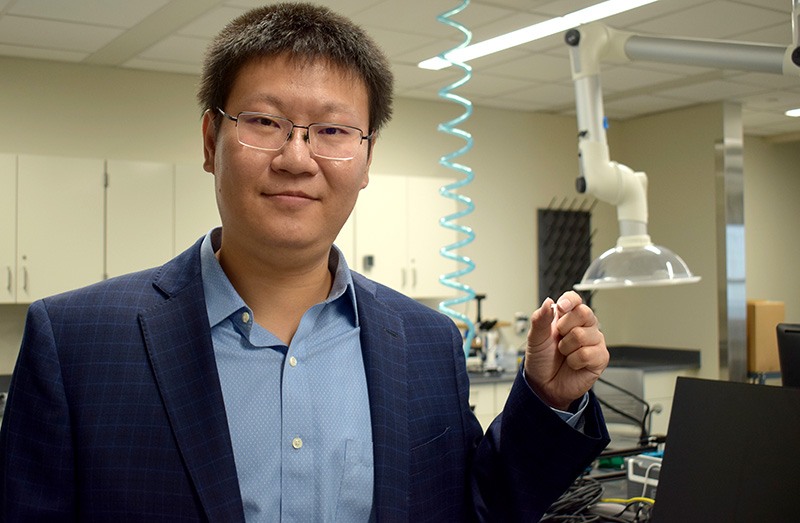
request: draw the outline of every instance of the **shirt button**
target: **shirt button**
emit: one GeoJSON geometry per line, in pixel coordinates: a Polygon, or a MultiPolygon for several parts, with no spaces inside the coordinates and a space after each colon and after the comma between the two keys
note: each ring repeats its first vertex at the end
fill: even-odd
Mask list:
{"type": "Polygon", "coordinates": [[[290,366],[295,367],[297,364],[297,359],[293,356],[292,355],[289,359],[289,362],[290,366]]]}
{"type": "Polygon", "coordinates": [[[246,310],[244,313],[243,311],[241,318],[243,323],[248,323],[250,320],[250,315],[246,310]]]}
{"type": "Polygon", "coordinates": [[[292,447],[295,449],[299,449],[302,447],[303,443],[302,439],[298,437],[297,437],[292,440],[292,447]]]}

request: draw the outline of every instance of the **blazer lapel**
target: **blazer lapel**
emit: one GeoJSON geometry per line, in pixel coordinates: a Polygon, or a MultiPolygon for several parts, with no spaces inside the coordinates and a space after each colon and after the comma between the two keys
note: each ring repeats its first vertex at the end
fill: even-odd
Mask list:
{"type": "Polygon", "coordinates": [[[173,432],[182,457],[209,521],[244,521],[243,509],[222,393],[218,377],[199,268],[199,244],[165,267],[154,284],[169,298],[160,304],[141,312],[139,318],[148,354],[173,432]]]}
{"type": "Polygon", "coordinates": [[[374,468],[375,476],[374,508],[378,521],[406,521],[408,516],[409,472],[409,449],[405,337],[401,318],[375,297],[375,285],[356,274],[352,274],[356,285],[357,305],[361,330],[361,343],[367,379],[373,435],[374,468]]]}

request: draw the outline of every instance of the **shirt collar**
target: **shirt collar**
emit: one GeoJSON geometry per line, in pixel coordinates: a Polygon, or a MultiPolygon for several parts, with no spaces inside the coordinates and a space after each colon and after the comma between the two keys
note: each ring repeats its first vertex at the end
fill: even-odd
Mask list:
{"type": "MultiPolygon", "coordinates": [[[[234,313],[243,309],[250,310],[229,281],[215,255],[221,244],[221,228],[217,227],[208,232],[201,245],[201,269],[207,313],[209,318],[210,327],[214,327],[234,313]]],[[[359,326],[355,291],[350,270],[341,251],[335,245],[331,248],[328,264],[329,269],[333,276],[333,282],[331,290],[325,304],[330,303],[344,296],[352,308],[355,326],[359,326]]]]}

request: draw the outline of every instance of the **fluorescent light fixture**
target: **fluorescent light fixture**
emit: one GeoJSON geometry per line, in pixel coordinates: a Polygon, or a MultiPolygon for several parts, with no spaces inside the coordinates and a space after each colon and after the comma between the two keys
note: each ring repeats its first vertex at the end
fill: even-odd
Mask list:
{"type": "Polygon", "coordinates": [[[785,112],[785,115],[791,117],[800,117],[800,108],[795,109],[789,110],[785,112]]]}
{"type": "MultiPolygon", "coordinates": [[[[608,0],[598,4],[524,28],[502,35],[447,53],[448,58],[460,62],[464,62],[536,40],[591,22],[612,16],[656,1],[658,0],[608,0]]],[[[431,70],[440,70],[450,66],[450,62],[437,56],[419,63],[418,67],[431,70]]]]}

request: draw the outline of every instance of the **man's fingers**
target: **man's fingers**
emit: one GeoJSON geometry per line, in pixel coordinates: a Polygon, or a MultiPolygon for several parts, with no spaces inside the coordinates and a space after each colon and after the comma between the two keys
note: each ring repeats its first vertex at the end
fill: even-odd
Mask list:
{"type": "Polygon", "coordinates": [[[556,313],[553,307],[554,303],[552,299],[547,297],[539,309],[534,312],[531,317],[531,326],[528,335],[528,341],[530,346],[536,346],[546,341],[551,336],[552,330],[552,324],[555,317],[556,313]]]}
{"type": "Polygon", "coordinates": [[[571,352],[566,358],[566,362],[569,367],[574,370],[586,369],[599,374],[608,364],[608,352],[603,345],[595,345],[591,346],[584,346],[571,352]]]}

